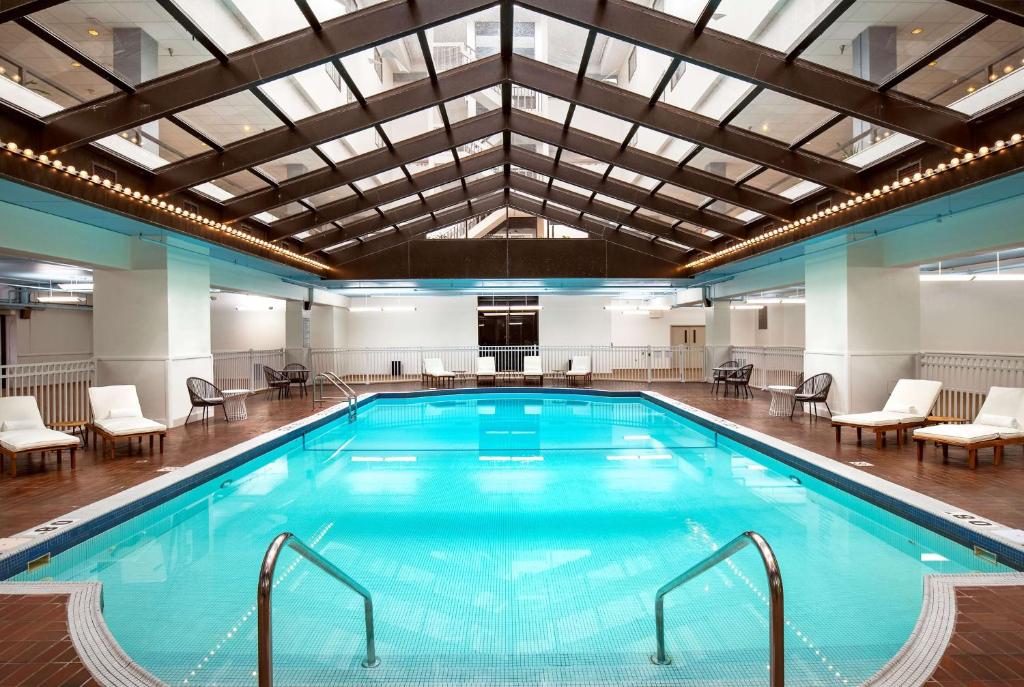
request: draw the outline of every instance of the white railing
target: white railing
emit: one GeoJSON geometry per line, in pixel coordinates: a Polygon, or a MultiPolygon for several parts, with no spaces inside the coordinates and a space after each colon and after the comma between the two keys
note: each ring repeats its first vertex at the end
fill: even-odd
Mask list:
{"type": "Polygon", "coordinates": [[[770,385],[798,385],[802,379],[804,362],[804,349],[800,347],[734,347],[730,351],[730,358],[739,362],[743,365],[751,364],[754,366],[750,383],[754,387],[763,389],[770,385]]]}
{"type": "Polygon", "coordinates": [[[594,380],[646,383],[661,381],[702,381],[705,375],[703,348],[698,346],[663,347],[641,346],[582,346],[504,346],[373,348],[335,349],[313,349],[310,353],[310,363],[314,372],[330,371],[339,374],[348,382],[366,384],[420,380],[422,372],[422,361],[426,358],[440,358],[446,370],[470,374],[475,373],[477,357],[494,357],[497,371],[522,371],[524,356],[539,356],[545,373],[555,376],[568,370],[572,357],[590,356],[594,380]]]}
{"type": "Polygon", "coordinates": [[[918,361],[918,374],[920,378],[941,381],[944,387],[933,410],[933,414],[969,418],[974,418],[985,399],[989,388],[993,386],[1024,387],[1024,356],[968,354],[937,352],[921,352],[918,361]]]}
{"type": "Polygon", "coordinates": [[[35,397],[45,424],[52,427],[87,423],[90,418],[90,406],[88,396],[88,388],[96,383],[96,365],[94,360],[76,360],[6,365],[0,367],[0,396],[31,396],[35,397]]]}
{"type": "Polygon", "coordinates": [[[297,362],[309,366],[308,349],[281,349],[258,349],[242,351],[226,351],[213,353],[213,383],[221,389],[236,389],[247,388],[254,392],[265,391],[267,387],[264,371],[264,366],[279,370],[289,363],[297,362]]]}

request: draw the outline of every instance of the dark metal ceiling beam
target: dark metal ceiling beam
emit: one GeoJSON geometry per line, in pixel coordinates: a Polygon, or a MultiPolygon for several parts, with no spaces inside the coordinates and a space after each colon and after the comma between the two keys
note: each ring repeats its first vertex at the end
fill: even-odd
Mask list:
{"type": "Polygon", "coordinates": [[[541,117],[517,110],[511,113],[510,126],[513,131],[534,139],[625,168],[637,173],[674,184],[711,197],[783,220],[789,221],[793,219],[790,203],[785,199],[750,189],[735,186],[728,180],[685,166],[679,167],[665,159],[634,148],[620,149],[619,143],[600,138],[571,128],[567,130],[556,123],[541,117]]]}
{"type": "Polygon", "coordinates": [[[372,216],[335,230],[330,230],[303,241],[301,251],[308,255],[328,248],[344,241],[365,236],[383,228],[416,219],[423,216],[437,213],[445,209],[504,189],[505,183],[501,174],[494,174],[467,184],[433,194],[387,210],[384,215],[372,216]]]}
{"type": "Polygon", "coordinates": [[[504,152],[498,147],[478,154],[462,158],[461,165],[450,164],[433,168],[414,175],[411,181],[404,178],[367,190],[360,196],[352,196],[317,207],[315,212],[304,213],[287,218],[273,224],[269,233],[270,240],[280,240],[330,222],[338,222],[344,226],[348,217],[422,192],[498,166],[505,160],[504,152]]]}
{"type": "Polygon", "coordinates": [[[549,157],[514,146],[511,152],[511,163],[526,169],[609,196],[618,200],[640,206],[714,231],[741,239],[748,238],[748,233],[743,223],[728,216],[702,210],[694,206],[667,196],[655,194],[647,190],[610,177],[602,181],[602,175],[573,165],[555,161],[549,157]]]}
{"type": "Polygon", "coordinates": [[[873,85],[837,71],[801,61],[788,62],[785,54],[748,41],[741,40],[709,29],[695,35],[692,23],[666,14],[653,12],[628,0],[520,0],[524,7],[617,37],[745,81],[946,147],[973,148],[973,138],[965,117],[949,109],[895,93],[878,93],[873,85]]]}
{"type": "Polygon", "coordinates": [[[796,59],[822,35],[853,5],[856,0],[839,0],[822,19],[815,23],[789,51],[786,55],[786,61],[791,62],[796,59]]]}
{"type": "Polygon", "coordinates": [[[514,55],[510,65],[510,77],[514,82],[538,91],[597,110],[630,122],[636,122],[655,130],[692,142],[826,186],[854,194],[862,191],[861,184],[855,168],[840,162],[806,152],[790,150],[786,145],[775,140],[733,127],[721,127],[718,121],[660,102],[652,104],[648,98],[617,87],[588,79],[578,82],[570,73],[520,55],[514,55]]]}
{"type": "Polygon", "coordinates": [[[708,0],[700,14],[694,23],[693,32],[699,34],[704,30],[712,19],[717,10],[721,0],[708,0]]]}
{"type": "Polygon", "coordinates": [[[123,92],[130,93],[135,91],[135,86],[119,74],[103,65],[81,50],[74,44],[40,24],[30,17],[24,17],[16,20],[17,24],[57,50],[68,56],[84,68],[93,72],[101,78],[112,84],[123,92]]]}
{"type": "Polygon", "coordinates": [[[198,42],[221,63],[227,63],[229,59],[226,53],[183,11],[171,0],[156,0],[159,5],[169,14],[198,42]]]}
{"type": "Polygon", "coordinates": [[[139,86],[133,95],[116,94],[52,116],[42,136],[41,149],[62,151],[176,112],[218,99],[331,60],[337,56],[348,55],[474,12],[494,4],[494,0],[446,0],[442,2],[408,2],[404,0],[389,1],[324,22],[321,32],[310,28],[297,31],[276,40],[262,43],[231,53],[227,63],[211,60],[139,86]]]}
{"type": "Polygon", "coordinates": [[[1024,3],[1019,0],[949,0],[953,3],[975,11],[989,15],[995,18],[1024,27],[1024,3]]]}
{"type": "Polygon", "coordinates": [[[156,173],[150,194],[165,194],[196,185],[254,165],[308,148],[401,116],[500,83],[504,75],[500,57],[492,56],[446,72],[435,83],[428,79],[422,79],[367,99],[365,105],[353,103],[305,118],[290,127],[279,127],[227,146],[223,153],[209,153],[163,167],[156,173]]]}
{"type": "Polygon", "coordinates": [[[229,200],[225,204],[222,221],[233,221],[340,186],[443,152],[453,146],[461,146],[503,131],[504,125],[502,112],[493,111],[453,124],[450,138],[444,130],[437,130],[400,142],[391,150],[384,148],[338,163],[337,167],[320,169],[284,182],[279,189],[265,189],[229,200]]]}
{"type": "Polygon", "coordinates": [[[59,4],[65,0],[0,0],[0,23],[17,19],[33,13],[41,11],[59,4]]]}

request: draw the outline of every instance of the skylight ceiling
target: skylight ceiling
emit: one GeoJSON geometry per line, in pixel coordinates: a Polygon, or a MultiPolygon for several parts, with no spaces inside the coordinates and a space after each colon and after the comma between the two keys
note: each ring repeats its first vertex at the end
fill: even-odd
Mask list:
{"type": "Polygon", "coordinates": [[[0,24],[0,100],[9,109],[43,120],[38,149],[63,151],[89,144],[131,165],[155,197],[194,192],[221,209],[224,221],[254,226],[272,240],[315,251],[337,237],[338,255],[364,243],[353,227],[366,226],[366,236],[403,240],[469,222],[478,202],[503,208],[512,193],[552,221],[608,236],[622,229],[682,247],[678,258],[712,252],[795,215],[800,204],[818,197],[851,198],[864,191],[869,175],[906,150],[948,151],[973,141],[972,117],[1013,101],[1024,89],[1024,23],[983,15],[971,0],[847,0],[813,3],[685,0],[577,0],[566,6],[550,0],[403,3],[399,0],[313,0],[266,3],[255,0],[65,0],[0,24]],[[757,70],[758,58],[775,59],[788,56],[782,68],[757,70]],[[630,16],[626,26],[603,26],[604,16],[630,16]],[[727,41],[728,51],[702,48],[709,41],[727,41]],[[672,25],[675,39],[663,39],[665,25],[672,25]],[[892,92],[901,106],[886,104],[892,92]]]}

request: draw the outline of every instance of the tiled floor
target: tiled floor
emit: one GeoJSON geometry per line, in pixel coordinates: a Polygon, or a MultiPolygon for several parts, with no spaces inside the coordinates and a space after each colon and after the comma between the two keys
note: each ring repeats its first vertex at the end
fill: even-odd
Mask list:
{"type": "MultiPolygon", "coordinates": [[[[977,470],[967,470],[962,452],[952,451],[949,465],[942,465],[940,453],[929,447],[921,464],[916,461],[912,447],[875,449],[871,440],[858,447],[851,431],[838,446],[827,420],[811,421],[798,413],[794,419],[768,417],[768,397],[758,393],[753,400],[714,397],[703,384],[654,384],[648,388],[846,463],[870,463],[861,469],[1011,526],[1024,528],[1024,458],[1020,449],[1008,449],[1002,466],[992,466],[990,456],[982,456],[977,470]]],[[[164,455],[120,448],[114,460],[102,458],[93,446],[81,452],[76,471],[56,466],[52,458],[42,465],[37,456],[31,464],[21,461],[17,478],[0,475],[0,536],[9,535],[156,476],[161,467],[180,466],[304,416],[313,410],[308,397],[281,401],[258,398],[249,401],[249,420],[227,424],[221,420],[170,430],[164,455]]],[[[959,613],[954,640],[930,684],[934,687],[993,687],[1000,685],[1024,685],[1024,588],[993,588],[958,591],[959,613]]],[[[0,681],[0,685],[93,685],[81,670],[67,636],[66,613],[62,597],[0,597],[0,681]],[[19,652],[10,646],[25,643],[19,652]]],[[[411,390],[420,385],[368,386],[368,390],[411,390]]]]}

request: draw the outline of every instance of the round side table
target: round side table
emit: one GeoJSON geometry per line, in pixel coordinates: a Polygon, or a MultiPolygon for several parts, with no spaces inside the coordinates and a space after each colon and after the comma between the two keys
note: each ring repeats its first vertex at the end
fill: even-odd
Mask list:
{"type": "Polygon", "coordinates": [[[792,406],[793,396],[797,387],[786,385],[769,385],[766,389],[770,392],[771,398],[769,412],[769,416],[789,416],[792,411],[792,406]]]}
{"type": "Polygon", "coordinates": [[[247,397],[252,392],[248,389],[228,389],[222,391],[224,398],[224,409],[227,420],[242,420],[247,419],[247,410],[245,402],[247,397]]]}

